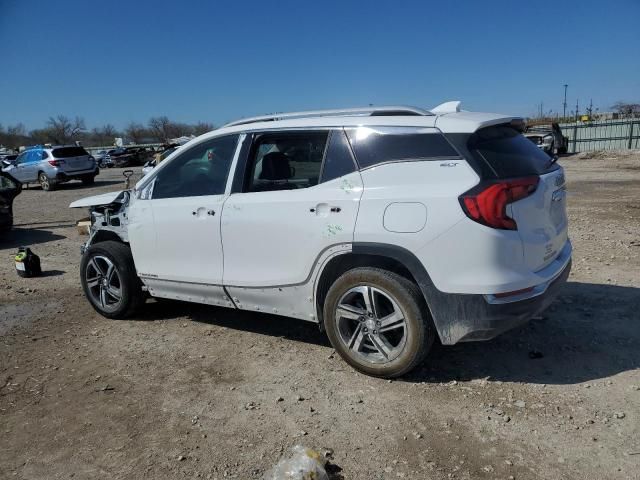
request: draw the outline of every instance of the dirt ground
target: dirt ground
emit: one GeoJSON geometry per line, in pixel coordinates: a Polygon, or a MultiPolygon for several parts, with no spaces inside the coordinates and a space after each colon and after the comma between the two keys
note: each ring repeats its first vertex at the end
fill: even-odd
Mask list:
{"type": "Polygon", "coordinates": [[[569,184],[570,235],[574,243],[574,270],[560,297],[541,318],[489,342],[436,347],[422,367],[404,379],[389,382],[355,373],[335,353],[315,325],[280,317],[179,303],[149,301],[140,317],[129,321],[109,321],[96,314],[82,295],[78,277],[79,249],[86,237],[79,236],[73,224],[86,213],[66,208],[76,198],[118,189],[122,179],[119,169],[102,172],[93,188],[70,183],[57,191],[26,190],[15,200],[15,229],[0,239],[0,477],[25,479],[90,478],[261,478],[294,444],[333,449],[333,479],[640,479],[640,152],[574,156],[561,159],[569,184]],[[45,276],[35,279],[21,279],[15,273],[12,256],[20,245],[30,245],[41,257],[45,276]]]}

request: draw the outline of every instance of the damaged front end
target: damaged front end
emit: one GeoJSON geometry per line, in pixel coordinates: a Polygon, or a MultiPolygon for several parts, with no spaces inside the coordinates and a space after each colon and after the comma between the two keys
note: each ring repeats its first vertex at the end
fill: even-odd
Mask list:
{"type": "Polygon", "coordinates": [[[131,196],[131,190],[126,190],[115,192],[84,198],[71,203],[69,208],[89,208],[90,223],[89,238],[81,247],[82,255],[90,245],[98,241],[111,240],[117,240],[128,243],[128,234],[127,230],[128,222],[128,208],[131,196]]]}

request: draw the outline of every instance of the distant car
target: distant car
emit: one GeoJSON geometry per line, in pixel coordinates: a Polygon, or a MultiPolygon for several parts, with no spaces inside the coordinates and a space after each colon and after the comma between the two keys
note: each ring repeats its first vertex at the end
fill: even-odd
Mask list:
{"type": "Polygon", "coordinates": [[[557,123],[553,123],[550,125],[540,125],[528,127],[524,135],[527,138],[535,144],[546,153],[552,156],[558,154],[565,154],[568,150],[568,138],[562,135],[562,131],[557,123]]]}
{"type": "Polygon", "coordinates": [[[2,164],[3,167],[11,165],[17,158],[19,154],[5,154],[0,156],[0,160],[2,164]]]}
{"type": "Polygon", "coordinates": [[[95,153],[94,156],[97,163],[100,168],[111,168],[114,166],[110,156],[108,152],[106,150],[102,150],[95,153]]]}
{"type": "Polygon", "coordinates": [[[116,167],[127,167],[140,165],[144,165],[149,159],[152,154],[152,152],[143,147],[128,147],[124,148],[122,147],[117,149],[111,150],[108,152],[112,161],[116,167]]]}
{"type": "Polygon", "coordinates": [[[9,230],[13,224],[13,212],[12,208],[15,197],[20,194],[22,187],[21,183],[14,178],[9,173],[0,172],[0,232],[9,230]]]}
{"type": "Polygon", "coordinates": [[[81,180],[86,186],[94,183],[95,176],[99,174],[99,170],[94,158],[83,147],[75,146],[33,147],[21,152],[14,162],[2,169],[23,184],[39,183],[44,191],[55,189],[58,184],[72,180],[81,180]]]}

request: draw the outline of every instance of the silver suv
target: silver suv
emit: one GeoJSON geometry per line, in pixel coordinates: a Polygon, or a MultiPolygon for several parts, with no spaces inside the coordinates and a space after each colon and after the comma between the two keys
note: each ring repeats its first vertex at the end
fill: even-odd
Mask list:
{"type": "Polygon", "coordinates": [[[58,184],[72,180],[80,180],[86,185],[93,184],[95,177],[100,172],[94,159],[83,147],[75,146],[32,147],[24,151],[3,170],[24,184],[39,183],[44,191],[53,190],[58,184]]]}

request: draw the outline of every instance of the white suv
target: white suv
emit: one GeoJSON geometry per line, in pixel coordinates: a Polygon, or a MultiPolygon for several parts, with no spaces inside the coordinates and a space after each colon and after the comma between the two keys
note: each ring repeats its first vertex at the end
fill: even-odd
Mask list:
{"type": "Polygon", "coordinates": [[[343,358],[355,368],[370,375],[392,377],[404,374],[422,361],[437,336],[444,345],[491,338],[532,318],[551,303],[570,271],[572,245],[568,239],[563,169],[522,135],[523,119],[493,114],[460,111],[459,102],[449,102],[430,111],[409,107],[390,107],[281,114],[237,121],[194,139],[170,156],[131,190],[75,201],[70,207],[91,207],[92,230],[81,259],[81,280],[87,298],[98,312],[111,319],[131,316],[147,295],[287,316],[317,323],[343,358]]]}

